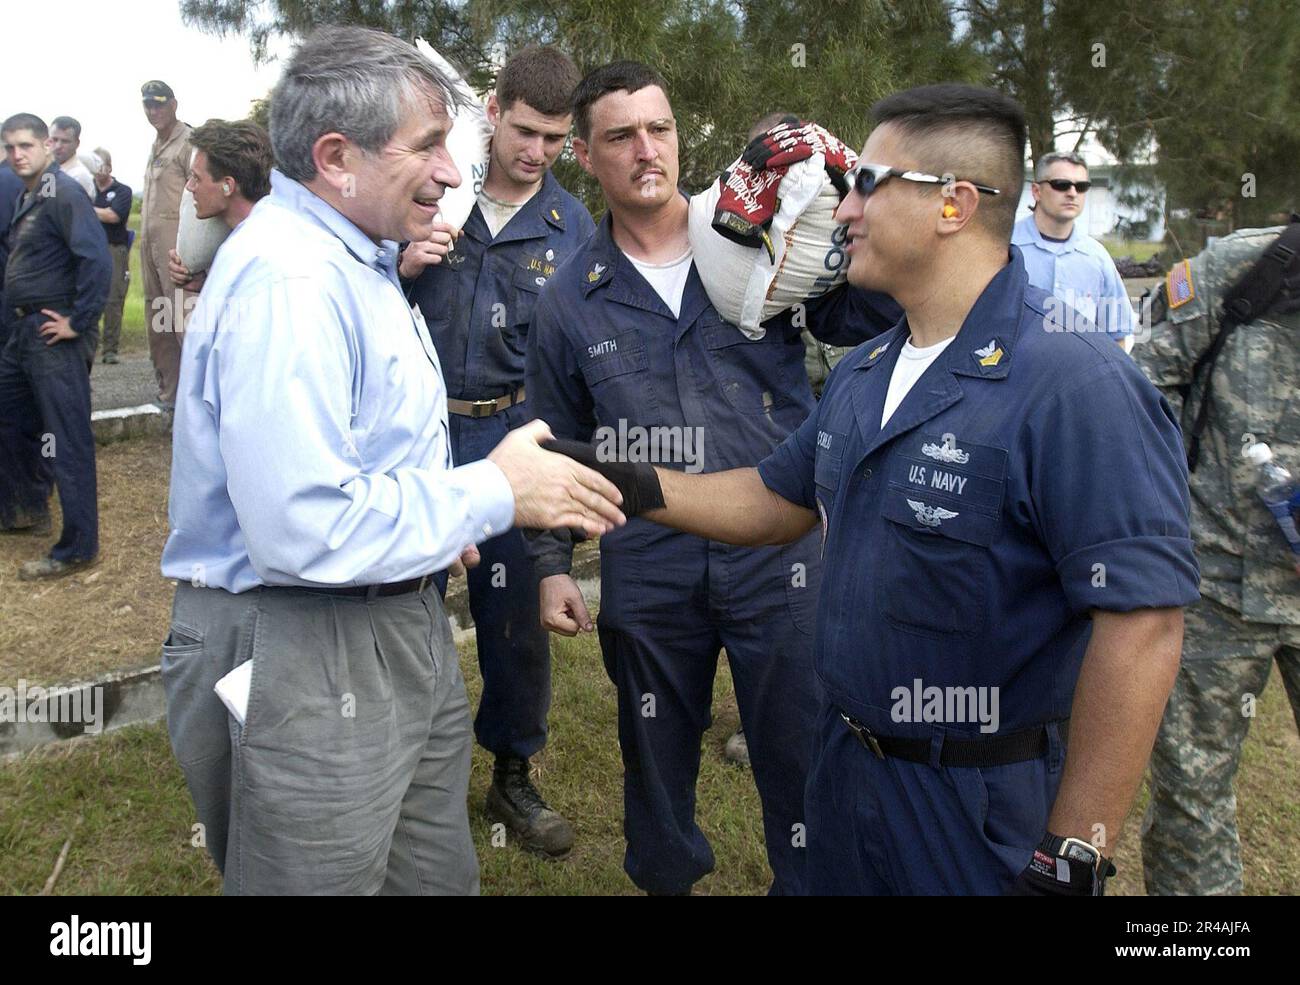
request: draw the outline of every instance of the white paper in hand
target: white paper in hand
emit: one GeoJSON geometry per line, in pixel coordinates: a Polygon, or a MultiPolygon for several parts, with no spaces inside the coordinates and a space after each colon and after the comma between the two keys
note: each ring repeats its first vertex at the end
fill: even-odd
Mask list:
{"type": "Polygon", "coordinates": [[[248,660],[238,666],[215,683],[214,690],[231,714],[241,726],[245,723],[250,691],[253,660],[248,660]]]}

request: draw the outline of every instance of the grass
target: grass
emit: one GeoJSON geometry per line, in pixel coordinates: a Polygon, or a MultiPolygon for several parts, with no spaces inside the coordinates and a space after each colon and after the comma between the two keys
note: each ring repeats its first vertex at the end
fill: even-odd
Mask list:
{"type": "Polygon", "coordinates": [[[1160,253],[1163,248],[1163,243],[1159,242],[1137,241],[1128,241],[1102,237],[1101,241],[1112,258],[1131,257],[1138,262],[1143,262],[1160,253]]]}
{"type": "MultiPolygon", "coordinates": [[[[164,725],[134,726],[92,741],[85,740],[32,754],[0,768],[0,856],[0,894],[39,893],[67,837],[73,842],[55,892],[68,895],[113,894],[195,895],[220,893],[220,880],[204,849],[191,845],[192,807],[180,772],[172,758],[164,725]]],[[[621,765],[617,743],[615,694],[603,671],[594,637],[578,641],[556,640],[551,743],[536,761],[540,786],[554,806],[573,820],[579,837],[573,853],[561,863],[545,861],[520,851],[513,842],[493,845],[491,823],[481,810],[491,771],[490,757],[476,746],[470,800],[472,829],[480,860],[483,893],[497,895],[576,894],[601,895],[637,892],[623,872],[621,765]]],[[[732,895],[764,893],[769,883],[757,796],[750,772],[724,762],[721,748],[738,723],[730,677],[723,661],[715,688],[715,725],[706,735],[699,785],[699,823],[712,840],[718,869],[695,886],[698,894],[732,895]]],[[[481,685],[472,644],[461,653],[471,700],[476,704],[481,685]]]]}
{"type": "Polygon", "coordinates": [[[127,296],[124,303],[122,329],[119,345],[119,352],[142,352],[147,350],[147,340],[145,330],[145,306],[143,290],[143,275],[141,269],[141,256],[140,215],[137,204],[128,220],[128,228],[135,231],[136,235],[129,256],[130,279],[127,296]]]}
{"type": "MultiPolygon", "coordinates": [[[[219,877],[204,851],[191,845],[192,808],[180,773],[172,759],[165,728],[161,724],[131,727],[93,741],[83,741],[35,753],[0,768],[0,821],[0,894],[39,893],[66,838],[72,837],[72,847],[56,891],[60,894],[210,894],[220,892],[219,877]]],[[[554,641],[555,682],[550,746],[536,759],[542,790],[575,824],[579,840],[570,858],[556,864],[527,855],[511,843],[496,846],[481,807],[492,769],[488,756],[476,747],[470,797],[471,824],[480,859],[483,893],[493,895],[610,895],[636,892],[622,870],[621,783],[613,689],[605,677],[594,638],[554,641]]],[[[1294,894],[1300,886],[1300,781],[1294,768],[1300,748],[1283,688],[1273,681],[1263,694],[1237,783],[1247,893],[1265,895],[1294,894]]],[[[770,879],[764,854],[758,800],[749,772],[724,762],[721,747],[738,722],[731,680],[723,661],[714,692],[715,723],[704,739],[697,815],[717,854],[717,870],[696,885],[696,894],[732,895],[764,893],[770,879]]],[[[1143,794],[1129,817],[1117,857],[1119,874],[1108,890],[1114,896],[1143,892],[1137,826],[1146,801],[1143,794]]],[[[475,704],[481,687],[472,646],[462,651],[462,666],[475,704]]]]}

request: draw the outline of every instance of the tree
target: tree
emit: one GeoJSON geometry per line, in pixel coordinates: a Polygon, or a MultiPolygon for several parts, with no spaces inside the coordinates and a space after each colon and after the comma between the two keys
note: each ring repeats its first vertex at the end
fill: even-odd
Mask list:
{"type": "MultiPolygon", "coordinates": [[[[1150,158],[1170,209],[1224,217],[1224,228],[1270,220],[1279,210],[1297,207],[1300,179],[1295,164],[1300,123],[1300,23],[1291,0],[1116,0],[1088,3],[1051,0],[953,0],[950,9],[954,22],[989,66],[990,82],[1017,98],[1025,106],[1033,158],[1053,148],[1058,138],[1074,136],[1075,147],[1091,132],[1122,162],[1139,163],[1150,158]]],[[[1185,252],[1200,244],[1181,244],[1185,252]]]]}
{"type": "MultiPolygon", "coordinates": [[[[755,119],[778,108],[821,122],[853,146],[861,146],[869,129],[866,110],[874,100],[896,89],[928,81],[980,79],[982,68],[970,44],[956,39],[944,0],[899,4],[876,0],[788,0],[779,4],[750,0],[666,0],[652,5],[636,0],[481,0],[399,3],[365,0],[183,0],[185,21],[213,33],[247,35],[256,53],[265,54],[268,40],[275,35],[301,36],[322,23],[370,25],[409,39],[421,36],[460,67],[480,92],[492,85],[503,54],[529,43],[552,43],[571,53],[583,72],[617,58],[633,58],[654,66],[667,80],[678,123],[683,186],[694,192],[706,186],[739,152],[755,119]]],[[[604,209],[598,189],[567,153],[556,166],[557,177],[597,213],[604,209]]]]}

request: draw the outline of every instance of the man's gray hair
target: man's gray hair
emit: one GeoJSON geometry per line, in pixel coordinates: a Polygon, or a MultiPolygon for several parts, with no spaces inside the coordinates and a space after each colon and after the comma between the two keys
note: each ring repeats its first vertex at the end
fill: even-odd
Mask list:
{"type": "Polygon", "coordinates": [[[412,45],[384,32],[360,27],[330,26],[317,29],[299,45],[271,96],[270,135],[276,167],[288,177],[304,182],[317,175],[312,153],[316,140],[326,133],[339,132],[370,154],[385,146],[401,125],[404,109],[432,96],[440,97],[450,116],[463,104],[448,78],[412,45]]]}
{"type": "Polygon", "coordinates": [[[1071,152],[1058,152],[1054,151],[1042,155],[1035,164],[1035,181],[1041,181],[1045,179],[1046,175],[1052,164],[1059,162],[1064,162],[1083,167],[1086,171],[1088,167],[1086,162],[1081,155],[1071,152]]]}

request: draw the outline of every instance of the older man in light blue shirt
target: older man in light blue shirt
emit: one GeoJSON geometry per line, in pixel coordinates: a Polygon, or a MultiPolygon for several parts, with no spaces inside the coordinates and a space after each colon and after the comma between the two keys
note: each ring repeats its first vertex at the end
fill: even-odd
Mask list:
{"type": "Polygon", "coordinates": [[[168,540],[161,568],[179,582],[162,663],[172,746],[187,777],[204,840],[232,893],[474,893],[479,885],[466,808],[471,742],[469,710],[450,629],[431,574],[475,555],[474,545],[512,526],[579,526],[595,537],[623,522],[617,489],[596,473],[537,447],[550,433],[541,421],[511,432],[484,461],[454,468],[449,449],[445,392],[439,363],[419,314],[406,302],[395,271],[397,240],[428,239],[441,194],[460,179],[444,144],[456,100],[446,79],[408,44],[373,30],[325,27],[299,46],[273,96],[271,135],[277,165],[272,191],[222,245],[190,324],[176,409],[168,540]]]}
{"type": "Polygon", "coordinates": [[[1015,224],[1011,243],[1019,248],[1031,284],[1048,292],[1083,318],[1080,322],[1069,311],[1049,312],[1049,327],[1072,331],[1105,331],[1126,347],[1133,332],[1133,309],[1113,260],[1103,245],[1080,230],[1075,222],[1083,209],[1086,192],[1090,186],[1086,164],[1077,155],[1052,152],[1041,157],[1037,163],[1031,193],[1036,204],[1033,212],[1015,224]]]}

